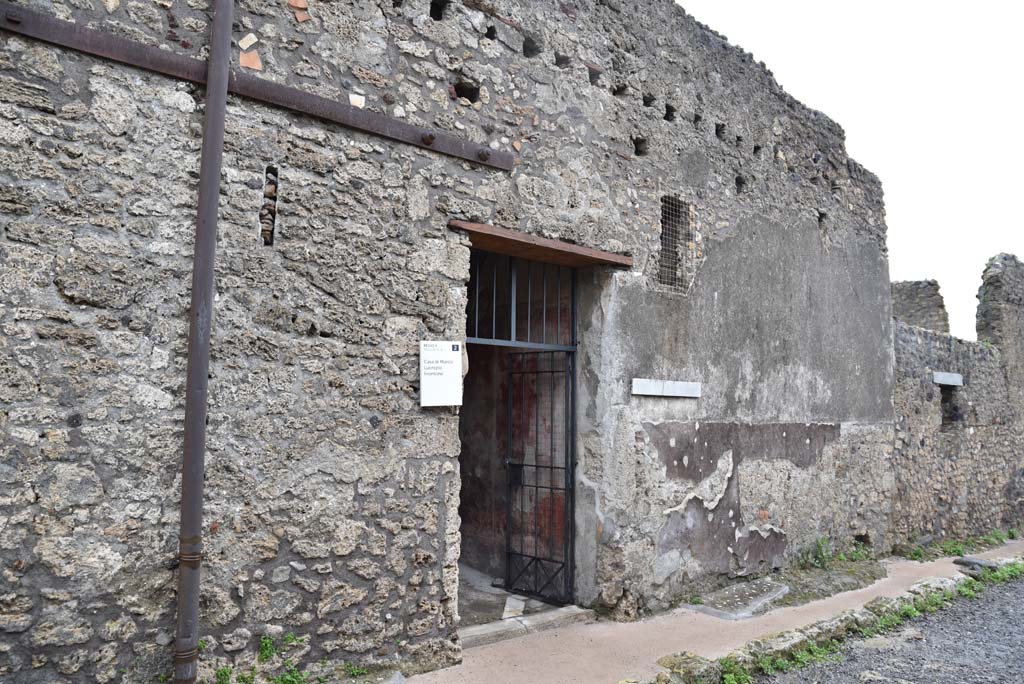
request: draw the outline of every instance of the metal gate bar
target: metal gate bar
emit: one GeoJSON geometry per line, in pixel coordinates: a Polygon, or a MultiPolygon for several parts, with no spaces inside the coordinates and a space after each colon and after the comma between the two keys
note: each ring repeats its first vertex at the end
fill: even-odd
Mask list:
{"type": "Polygon", "coordinates": [[[574,510],[576,295],[576,272],[574,268],[473,249],[471,257],[467,310],[467,343],[513,349],[507,356],[505,589],[533,596],[552,603],[572,603],[574,590],[574,510]]]}
{"type": "Polygon", "coordinates": [[[567,603],[573,600],[572,486],[573,482],[573,353],[561,351],[514,352],[508,356],[508,406],[506,584],[507,590],[534,596],[553,603],[567,603]]]}
{"type": "Polygon", "coordinates": [[[471,254],[471,279],[467,309],[467,343],[551,351],[575,351],[575,269],[568,267],[473,250],[471,254]]]}

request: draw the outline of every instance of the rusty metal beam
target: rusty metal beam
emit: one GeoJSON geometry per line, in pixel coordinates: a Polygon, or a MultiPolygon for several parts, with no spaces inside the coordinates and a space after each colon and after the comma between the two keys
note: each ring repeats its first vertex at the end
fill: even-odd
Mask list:
{"type": "MultiPolygon", "coordinates": [[[[362,109],[233,69],[229,77],[229,92],[254,100],[343,125],[349,128],[506,171],[511,171],[515,164],[515,154],[506,150],[495,150],[441,131],[416,126],[379,113],[362,109]]],[[[0,28],[15,33],[59,46],[168,76],[200,84],[206,84],[206,62],[119,37],[112,34],[65,21],[0,0],[0,28]]]]}

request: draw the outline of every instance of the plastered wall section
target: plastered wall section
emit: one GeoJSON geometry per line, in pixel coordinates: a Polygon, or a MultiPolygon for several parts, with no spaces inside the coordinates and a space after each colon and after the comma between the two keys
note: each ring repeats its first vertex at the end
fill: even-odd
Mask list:
{"type": "Polygon", "coordinates": [[[583,286],[601,294],[584,303],[581,379],[580,490],[576,497],[581,592],[618,615],[629,616],[673,605],[697,590],[733,577],[769,572],[821,536],[847,546],[857,537],[885,549],[890,542],[889,515],[895,484],[892,472],[892,354],[886,255],[877,241],[837,229],[826,247],[813,222],[787,227],[782,207],[774,218],[753,212],[743,215],[737,235],[709,240],[706,259],[688,295],[650,290],[637,274],[621,274],[583,286]],[[663,399],[630,395],[632,376],[701,382],[700,399],[663,399]],[[582,567],[596,566],[595,582],[588,586],[582,567]]]}

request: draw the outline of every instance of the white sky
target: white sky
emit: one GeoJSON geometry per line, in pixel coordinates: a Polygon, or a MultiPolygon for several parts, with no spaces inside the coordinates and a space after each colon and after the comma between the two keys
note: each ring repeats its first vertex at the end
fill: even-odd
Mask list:
{"type": "Polygon", "coordinates": [[[955,335],[975,340],[974,316],[981,273],[988,258],[1004,251],[1024,258],[1024,212],[1019,207],[1024,156],[1024,60],[1021,49],[1021,33],[1024,28],[1024,3],[1007,0],[976,0],[972,3],[916,0],[866,0],[841,2],[817,0],[680,0],[686,11],[766,63],[784,89],[807,105],[826,113],[846,130],[849,155],[882,178],[885,193],[892,280],[938,279],[955,335]]]}

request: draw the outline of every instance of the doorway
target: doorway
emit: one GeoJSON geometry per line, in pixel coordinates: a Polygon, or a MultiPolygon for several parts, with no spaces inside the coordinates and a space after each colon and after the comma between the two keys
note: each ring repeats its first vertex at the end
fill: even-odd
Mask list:
{"type": "Polygon", "coordinates": [[[481,621],[485,611],[481,607],[508,594],[531,599],[533,604],[568,604],[574,599],[573,545],[573,498],[575,426],[576,274],[572,267],[473,250],[467,308],[467,349],[469,363],[460,418],[462,492],[460,502],[463,576],[469,579],[460,586],[460,612],[472,621],[481,621]],[[494,591],[485,591],[488,578],[494,591]]]}

